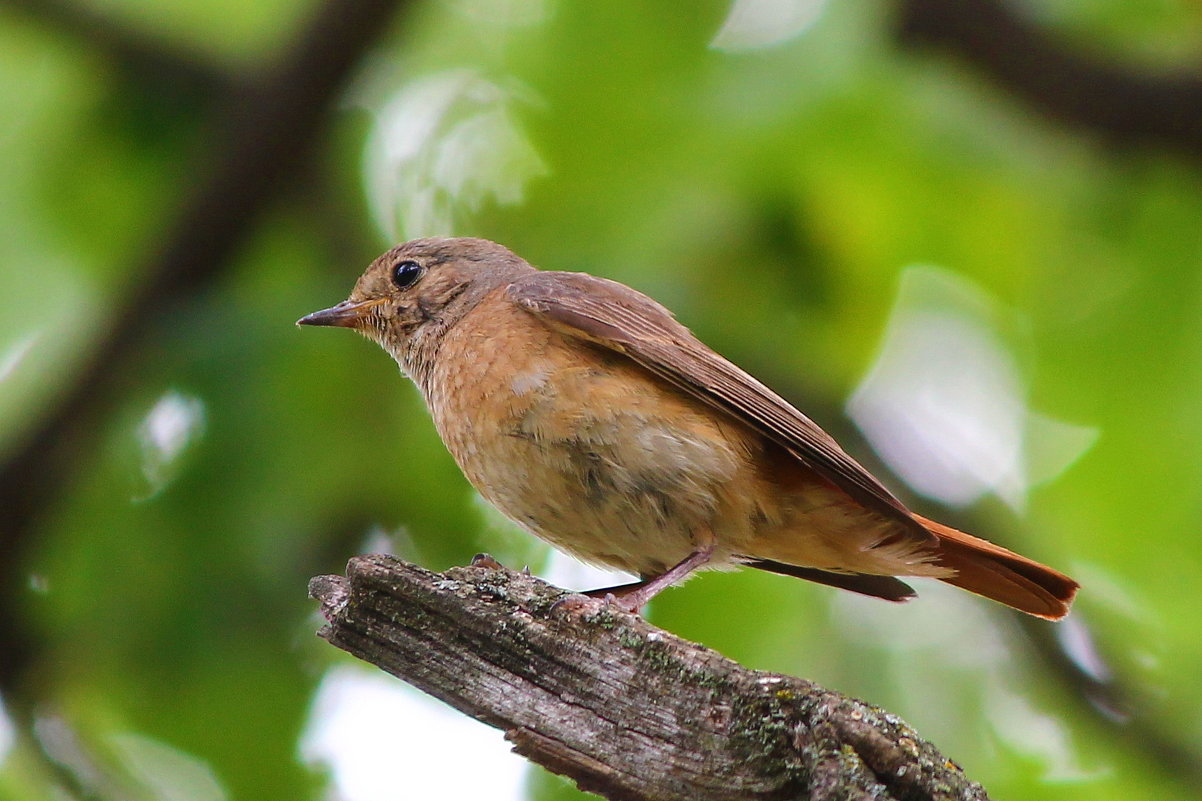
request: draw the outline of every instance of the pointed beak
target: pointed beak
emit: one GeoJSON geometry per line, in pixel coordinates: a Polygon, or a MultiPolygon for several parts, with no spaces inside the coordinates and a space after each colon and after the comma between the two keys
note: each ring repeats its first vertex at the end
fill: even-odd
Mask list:
{"type": "Polygon", "coordinates": [[[328,326],[356,328],[361,320],[372,308],[385,302],[386,298],[377,298],[369,300],[356,302],[344,301],[332,307],[312,313],[298,320],[296,325],[328,326]]]}

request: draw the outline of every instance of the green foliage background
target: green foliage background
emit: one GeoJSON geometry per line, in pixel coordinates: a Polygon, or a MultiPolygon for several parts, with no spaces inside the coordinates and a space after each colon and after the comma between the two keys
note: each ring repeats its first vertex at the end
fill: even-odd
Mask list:
{"type": "MultiPolygon", "coordinates": [[[[1084,579],[1075,615],[1134,709],[1126,722],[1100,712],[1048,664],[1031,633],[1001,609],[930,590],[903,609],[833,599],[833,591],[759,574],[708,575],[657,600],[652,620],[755,667],[798,674],[890,708],[934,740],[998,799],[1188,799],[1199,774],[1202,547],[1196,531],[1202,502],[1202,182],[1197,161],[1177,153],[1118,148],[1044,118],[958,61],[898,46],[889,2],[836,0],[810,28],[770,48],[733,52],[709,47],[728,10],[726,2],[417,2],[382,38],[310,160],[261,222],[225,281],[156,315],[155,335],[118,376],[122,402],[77,458],[82,477],[45,512],[30,548],[23,607],[40,640],[28,696],[40,719],[68,727],[105,779],[92,787],[98,797],[169,798],[119,756],[115,735],[146,737],[204,764],[230,799],[326,798],[328,777],[297,754],[316,684],[340,655],[310,636],[317,623],[304,589],[310,575],[338,571],[376,529],[396,533],[402,554],[441,569],[488,549],[512,564],[532,558],[523,538],[498,530],[438,442],[418,397],[379,350],[352,336],[294,329],[295,318],[343,298],[365,263],[391,243],[373,221],[362,166],[374,119],[363,105],[424,77],[461,69],[504,91],[507,114],[542,169],[528,169],[520,199],[452,200],[453,231],[500,240],[541,267],[585,270],[627,282],[665,302],[706,341],[797,401],[869,463],[879,465],[841,409],[876,354],[904,267],[932,263],[970,280],[1014,312],[1022,333],[1013,344],[1037,410],[1098,430],[1098,442],[1056,480],[1034,491],[1021,517],[988,499],[952,517],[1084,579]],[[169,391],[203,404],[203,428],[151,482],[137,431],[148,412],[169,391]],[[1145,731],[1159,732],[1160,761],[1149,754],[1145,731]]],[[[207,115],[195,97],[117,68],[87,38],[42,21],[31,3],[0,10],[0,298],[0,448],[11,450],[57,395],[139,276],[135,273],[203,169],[207,115]]],[[[312,10],[310,3],[110,0],[94,4],[111,21],[224,74],[253,74],[285,50],[312,10]]],[[[1132,68],[1195,59],[1202,42],[1202,10],[1178,3],[1058,0],[1039,21],[1067,41],[1132,68]]],[[[59,799],[54,772],[31,738],[3,752],[0,798],[59,799]]],[[[534,778],[531,798],[574,798],[558,779],[534,778]]],[[[948,513],[891,477],[889,483],[931,516],[948,513]]]]}

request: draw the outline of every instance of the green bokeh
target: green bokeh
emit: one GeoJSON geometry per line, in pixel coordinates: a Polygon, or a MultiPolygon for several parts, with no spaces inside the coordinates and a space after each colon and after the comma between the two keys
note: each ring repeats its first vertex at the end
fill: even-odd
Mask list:
{"type": "MultiPolygon", "coordinates": [[[[327,777],[297,755],[317,681],[340,656],[312,639],[308,577],[339,570],[376,530],[390,533],[400,554],[443,569],[484,548],[519,562],[541,558],[487,515],[437,439],[418,395],[380,350],[348,334],[293,329],[296,317],[342,299],[367,260],[392,243],[372,225],[362,165],[374,118],[361,106],[444,70],[466,70],[509,93],[508,114],[545,169],[525,180],[520,201],[456,205],[451,233],[493,237],[545,268],[582,269],[626,282],[661,299],[705,340],[797,401],[869,463],[880,464],[841,410],[874,359],[905,267],[934,264],[972,283],[1009,313],[1007,339],[1039,413],[1098,430],[1098,441],[1061,476],[1032,492],[1021,515],[989,499],[964,512],[976,527],[1084,579],[1077,613],[1148,718],[1187,753],[1198,752],[1202,547],[1195,531],[1202,497],[1202,177],[1196,163],[1171,152],[1119,150],[1051,122],[959,62],[898,47],[887,6],[858,0],[828,4],[814,26],[765,50],[726,52],[708,46],[728,11],[727,4],[459,1],[411,7],[372,53],[304,172],[264,217],[220,284],[157,316],[153,337],[124,369],[119,406],[78,456],[81,478],[52,503],[36,534],[24,607],[41,639],[36,686],[42,715],[64,719],[133,797],[152,797],[114,752],[114,735],[134,733],[171,746],[206,766],[232,799],[327,798],[327,777]],[[200,404],[204,423],[155,485],[137,434],[148,411],[169,391],[200,404]]],[[[0,262],[0,360],[28,348],[0,382],[0,449],[13,447],[92,347],[196,177],[188,172],[205,145],[206,104],[119,69],[85,38],[13,8],[0,10],[0,262]]],[[[1056,681],[1003,610],[935,591],[902,609],[835,598],[833,591],[766,575],[703,576],[655,601],[654,621],[755,667],[798,674],[887,707],[913,723],[1001,799],[1191,798],[1187,783],[1148,760],[1117,727],[1056,681]]],[[[114,0],[87,6],[218,75],[251,74],[283,53],[313,4],[114,0]]],[[[1202,12],[1179,4],[1060,1],[1048,13],[1048,30],[1124,63],[1157,63],[1198,49],[1202,12]]],[[[26,742],[0,764],[0,798],[57,799],[52,778],[26,742]]],[[[533,776],[532,798],[577,797],[557,778],[533,776]]],[[[927,514],[945,512],[890,475],[889,483],[927,514]]]]}

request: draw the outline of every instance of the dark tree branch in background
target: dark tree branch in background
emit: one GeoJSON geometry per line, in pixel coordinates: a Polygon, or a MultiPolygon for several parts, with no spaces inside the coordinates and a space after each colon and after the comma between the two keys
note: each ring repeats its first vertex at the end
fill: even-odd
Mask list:
{"type": "Polygon", "coordinates": [[[1050,117],[1065,125],[1085,129],[1115,144],[1160,147],[1197,157],[1202,156],[1202,74],[1149,74],[1116,66],[1113,60],[1077,51],[1022,16],[1005,0],[901,0],[898,32],[903,42],[919,45],[932,45],[953,52],[1050,117]]]}
{"type": "Polygon", "coordinates": [[[1157,710],[1157,700],[1148,691],[1140,692],[1120,676],[1104,680],[1090,674],[1066,652],[1054,629],[1027,620],[1021,622],[1032,646],[1070,697],[1075,699],[1114,739],[1125,751],[1157,767],[1158,775],[1181,786],[1187,796],[1202,786],[1202,757],[1193,738],[1185,737],[1172,725],[1166,725],[1165,719],[1157,710]]]}
{"type": "Polygon", "coordinates": [[[894,715],[800,679],[747,669],[717,653],[653,627],[643,619],[560,591],[533,577],[501,568],[467,567],[436,574],[388,556],[353,558],[344,577],[322,576],[309,584],[330,623],[319,634],[335,645],[411,683],[482,722],[504,730],[518,753],[606,798],[627,801],[749,801],[753,799],[905,799],[909,801],[987,799],[984,790],[894,715]]]}
{"type": "MultiPolygon", "coordinates": [[[[98,335],[95,346],[60,397],[23,438],[0,470],[0,572],[6,609],[20,609],[19,594],[28,586],[21,573],[25,569],[24,550],[40,512],[75,479],[75,470],[116,401],[115,389],[130,369],[139,346],[160,318],[222,276],[264,211],[289,185],[289,178],[309,152],[342,85],[378,33],[386,29],[401,0],[329,0],[320,7],[295,44],[260,82],[227,98],[212,150],[195,165],[196,188],[187,196],[173,224],[122,293],[109,330],[98,335]]],[[[17,615],[9,613],[0,625],[0,689],[11,690],[28,661],[30,645],[17,615]]]]}
{"type": "Polygon", "coordinates": [[[231,89],[235,79],[200,54],[172,46],[158,38],[130,27],[100,11],[84,0],[5,0],[9,7],[18,9],[37,22],[54,26],[74,37],[83,45],[97,50],[134,81],[152,81],[159,86],[170,86],[172,91],[179,94],[198,92],[215,95],[231,89]]]}

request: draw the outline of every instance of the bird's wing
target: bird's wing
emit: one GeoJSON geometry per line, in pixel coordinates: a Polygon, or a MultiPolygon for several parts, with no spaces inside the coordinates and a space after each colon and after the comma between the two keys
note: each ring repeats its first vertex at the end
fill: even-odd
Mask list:
{"type": "Polygon", "coordinates": [[[758,380],[702,343],[662,305],[623,284],[581,273],[542,271],[519,279],[507,288],[509,298],[556,330],[619,351],[647,369],[704,402],[732,416],[784,447],[797,459],[862,504],[902,524],[918,538],[928,540],[933,538],[913,517],[908,509],[815,423],[758,380]]]}

